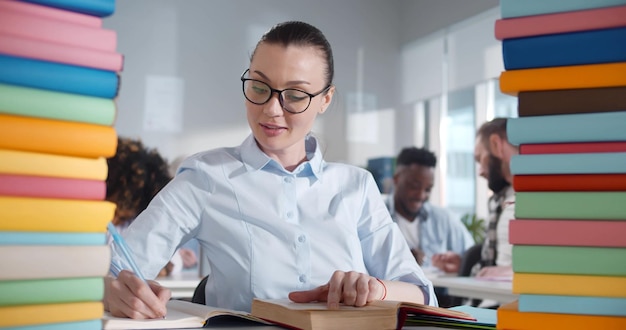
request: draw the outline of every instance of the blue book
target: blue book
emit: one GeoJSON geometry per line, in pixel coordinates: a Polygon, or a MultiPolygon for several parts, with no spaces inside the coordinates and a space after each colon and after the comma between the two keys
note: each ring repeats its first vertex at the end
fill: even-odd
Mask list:
{"type": "Polygon", "coordinates": [[[620,141],[626,141],[626,109],[623,111],[604,113],[592,113],[522,117],[509,119],[507,123],[507,133],[509,141],[514,145],[544,143],[585,142],[620,141]]]}
{"type": "Polygon", "coordinates": [[[626,4],[626,0],[542,0],[500,0],[500,9],[502,18],[509,18],[553,13],[573,11],[608,7],[622,5],[626,4]]]}
{"type": "Polygon", "coordinates": [[[588,31],[554,34],[530,37],[508,39],[502,40],[502,46],[504,65],[506,70],[537,68],[561,66],[566,66],[620,62],[626,61],[626,27],[588,31]]]}
{"type": "Polygon", "coordinates": [[[23,0],[23,1],[70,11],[81,13],[98,17],[106,17],[112,15],[115,10],[115,0],[23,0]]]}
{"type": "Polygon", "coordinates": [[[105,233],[69,233],[47,232],[22,232],[0,231],[0,245],[70,245],[74,246],[97,245],[105,245],[107,239],[105,233]]]}
{"type": "Polygon", "coordinates": [[[68,93],[112,99],[117,96],[119,88],[119,77],[116,72],[58,63],[4,55],[0,55],[0,83],[68,93]]]}
{"type": "Polygon", "coordinates": [[[615,316],[626,316],[626,298],[598,297],[576,296],[546,295],[519,294],[518,307],[520,312],[533,312],[550,313],[573,314],[598,315],[615,316]]]}
{"type": "Polygon", "coordinates": [[[610,153],[579,153],[557,154],[534,154],[516,155],[512,156],[510,168],[513,175],[538,174],[597,174],[626,173],[626,152],[612,152],[610,153]]]}
{"type": "Polygon", "coordinates": [[[91,320],[74,322],[54,323],[26,326],[15,327],[5,328],[0,328],[3,330],[102,330],[102,322],[99,318],[95,320],[91,320]]]}

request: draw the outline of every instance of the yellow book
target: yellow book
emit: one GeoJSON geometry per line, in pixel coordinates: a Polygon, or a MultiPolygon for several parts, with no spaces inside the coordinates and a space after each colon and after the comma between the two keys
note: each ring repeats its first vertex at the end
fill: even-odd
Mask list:
{"type": "Polygon", "coordinates": [[[28,231],[51,232],[81,232],[102,233],[106,232],[107,223],[113,219],[116,205],[107,201],[73,200],[67,199],[59,199],[12,197],[0,196],[0,230],[7,231],[28,231]]]}
{"type": "Polygon", "coordinates": [[[561,274],[518,273],[513,274],[512,289],[513,293],[522,294],[564,295],[575,296],[586,296],[605,297],[626,298],[626,277],[614,276],[565,275],[561,274]]]}
{"type": "Polygon", "coordinates": [[[0,327],[10,327],[32,325],[89,320],[101,318],[104,310],[102,302],[81,302],[79,303],[70,303],[52,304],[30,305],[6,306],[0,307],[0,327]]]}
{"type": "Polygon", "coordinates": [[[0,272],[0,280],[17,280],[40,279],[67,278],[92,277],[103,277],[108,273],[111,257],[109,245],[91,246],[43,246],[21,245],[1,245],[0,250],[0,264],[3,268],[0,272]]]}
{"type": "Polygon", "coordinates": [[[597,64],[570,66],[527,69],[513,70],[508,70],[501,73],[500,78],[500,88],[503,93],[515,96],[522,91],[554,90],[592,88],[626,86],[626,62],[617,62],[615,63],[597,64]]]}
{"type": "Polygon", "coordinates": [[[12,150],[0,149],[0,173],[13,174],[43,176],[98,180],[106,180],[108,173],[108,166],[105,158],[88,158],[76,157],[12,150]]]}
{"type": "Polygon", "coordinates": [[[115,155],[117,144],[117,135],[115,129],[110,126],[38,118],[7,115],[0,114],[0,148],[74,156],[83,157],[110,157],[115,155]]]}
{"type": "Polygon", "coordinates": [[[518,330],[534,330],[539,329],[562,330],[587,330],[591,329],[614,330],[621,330],[626,329],[626,317],[589,315],[561,314],[552,313],[522,312],[518,311],[518,301],[514,301],[500,306],[497,311],[497,329],[518,330]]]}

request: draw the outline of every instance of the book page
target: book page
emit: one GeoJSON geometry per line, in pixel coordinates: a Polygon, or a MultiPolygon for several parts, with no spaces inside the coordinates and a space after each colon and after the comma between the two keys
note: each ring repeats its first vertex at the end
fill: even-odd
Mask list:
{"type": "Polygon", "coordinates": [[[251,321],[257,323],[270,324],[262,320],[252,316],[248,313],[242,311],[238,311],[219,308],[174,299],[167,302],[167,316],[163,319],[154,319],[142,320],[114,317],[106,312],[103,318],[103,330],[142,329],[167,329],[196,328],[203,327],[207,321],[212,318],[220,317],[220,322],[225,323],[228,321],[233,321],[232,323],[251,321]],[[232,320],[225,320],[224,315],[227,318],[232,318],[232,320]]]}

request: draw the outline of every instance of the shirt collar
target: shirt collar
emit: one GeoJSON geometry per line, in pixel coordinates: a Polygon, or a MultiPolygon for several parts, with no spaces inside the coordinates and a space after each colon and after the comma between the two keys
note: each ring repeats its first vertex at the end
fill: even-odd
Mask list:
{"type": "Polygon", "coordinates": [[[287,171],[277,162],[264,153],[258,146],[253,135],[251,133],[244,141],[241,146],[241,158],[245,166],[248,171],[253,171],[265,169],[272,170],[279,170],[287,174],[306,175],[304,176],[313,175],[317,179],[321,179],[325,163],[317,139],[310,134],[305,137],[305,150],[308,161],[301,164],[291,174],[287,171]]]}
{"type": "MultiPolygon", "coordinates": [[[[418,220],[422,222],[427,220],[430,212],[429,212],[431,208],[430,203],[427,201],[423,203],[422,207],[418,213],[416,217],[418,220]]],[[[388,202],[390,215],[392,216],[392,219],[396,220],[400,217],[402,217],[401,215],[396,212],[395,208],[394,191],[391,191],[389,195],[388,196],[388,202]]]]}

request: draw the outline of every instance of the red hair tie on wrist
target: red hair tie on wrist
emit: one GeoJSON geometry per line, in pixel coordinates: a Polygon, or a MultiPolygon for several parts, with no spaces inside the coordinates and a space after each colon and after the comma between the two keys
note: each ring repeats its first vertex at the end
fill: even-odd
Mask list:
{"type": "Polygon", "coordinates": [[[381,300],[385,300],[387,294],[387,290],[386,286],[383,282],[383,281],[378,278],[375,279],[383,286],[384,292],[382,298],[379,299],[381,300]]]}

